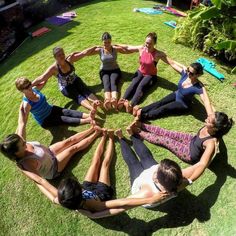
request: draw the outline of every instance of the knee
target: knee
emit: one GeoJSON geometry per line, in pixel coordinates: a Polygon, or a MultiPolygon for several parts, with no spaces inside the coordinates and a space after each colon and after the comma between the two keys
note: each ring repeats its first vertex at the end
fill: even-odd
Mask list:
{"type": "Polygon", "coordinates": [[[102,168],[105,169],[109,169],[110,164],[111,160],[110,159],[108,160],[104,159],[102,163],[102,168]]]}

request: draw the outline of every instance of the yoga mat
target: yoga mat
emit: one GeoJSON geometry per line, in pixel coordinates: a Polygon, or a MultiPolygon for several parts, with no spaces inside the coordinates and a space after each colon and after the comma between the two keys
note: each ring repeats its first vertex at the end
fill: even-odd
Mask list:
{"type": "Polygon", "coordinates": [[[174,21],[167,21],[169,22],[165,22],[163,23],[173,28],[176,28],[177,23],[174,21]]]}
{"type": "Polygon", "coordinates": [[[52,16],[54,17],[47,18],[46,21],[53,25],[59,26],[67,23],[73,20],[69,17],[59,16],[52,16]]]}
{"type": "Polygon", "coordinates": [[[132,11],[137,12],[141,12],[147,14],[155,15],[156,14],[161,14],[164,12],[151,8],[136,8],[132,11]]]}
{"type": "Polygon", "coordinates": [[[51,29],[44,27],[41,28],[33,32],[32,33],[32,37],[38,37],[43,35],[46,34],[46,33],[51,31],[51,29]]]}
{"type": "Polygon", "coordinates": [[[69,11],[71,12],[66,12],[62,14],[62,16],[67,17],[75,18],[77,15],[75,11],[69,11]]]}

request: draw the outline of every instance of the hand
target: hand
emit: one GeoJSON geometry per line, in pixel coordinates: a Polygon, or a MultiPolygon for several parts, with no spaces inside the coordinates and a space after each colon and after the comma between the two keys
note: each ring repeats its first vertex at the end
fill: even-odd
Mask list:
{"type": "Polygon", "coordinates": [[[60,204],[58,198],[59,197],[55,197],[53,200],[53,203],[58,204],[60,204]]]}
{"type": "Polygon", "coordinates": [[[151,204],[153,204],[161,201],[165,199],[170,196],[170,193],[164,192],[159,192],[157,193],[152,196],[152,200],[151,204]]]}

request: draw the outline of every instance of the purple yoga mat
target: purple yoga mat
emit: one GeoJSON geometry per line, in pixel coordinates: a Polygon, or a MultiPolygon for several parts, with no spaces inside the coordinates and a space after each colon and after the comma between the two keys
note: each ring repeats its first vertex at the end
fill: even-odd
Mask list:
{"type": "Polygon", "coordinates": [[[48,18],[45,20],[51,24],[59,26],[67,23],[73,20],[69,17],[61,16],[55,16],[48,18]]]}

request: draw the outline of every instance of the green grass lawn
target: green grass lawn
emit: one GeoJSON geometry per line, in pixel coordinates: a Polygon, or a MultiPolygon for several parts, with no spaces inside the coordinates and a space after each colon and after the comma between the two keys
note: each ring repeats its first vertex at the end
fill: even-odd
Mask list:
{"type": "MultiPolygon", "coordinates": [[[[236,143],[235,139],[236,133],[235,127],[225,138],[221,146],[221,152],[211,164],[211,168],[206,170],[203,176],[185,191],[179,194],[179,198],[173,199],[154,210],[147,210],[141,207],[131,210],[126,213],[110,218],[93,221],[77,213],[54,205],[42,195],[33,182],[25,178],[17,169],[15,165],[1,155],[0,168],[1,173],[0,182],[0,235],[137,235],[200,235],[219,235],[230,236],[236,234],[236,180],[236,143]]],[[[10,58],[0,65],[0,94],[1,100],[0,121],[1,139],[10,133],[16,132],[18,113],[18,108],[21,101],[21,94],[15,90],[14,82],[17,77],[25,76],[32,80],[38,76],[53,62],[52,49],[55,45],[63,46],[67,53],[78,51],[90,46],[101,44],[100,39],[103,32],[108,31],[112,34],[114,43],[120,43],[138,45],[142,44],[147,33],[153,31],[157,32],[158,38],[157,48],[163,50],[172,58],[187,65],[204,55],[202,53],[180,45],[176,45],[171,41],[175,30],[162,24],[167,20],[178,20],[174,15],[165,14],[152,16],[133,12],[133,8],[140,7],[152,7],[155,2],[151,1],[132,0],[100,1],[96,0],[75,9],[78,15],[74,22],[60,27],[52,27],[43,22],[40,26],[48,26],[54,30],[46,35],[32,40],[28,39],[10,58]]],[[[217,69],[227,77],[223,83],[206,73],[202,76],[202,80],[209,92],[210,97],[217,110],[226,112],[236,120],[236,90],[230,85],[236,80],[235,76],[229,74],[230,69],[218,63],[217,69]]],[[[174,116],[152,122],[163,127],[176,130],[196,133],[203,126],[204,114],[202,105],[196,100],[196,105],[193,113],[180,117],[174,116]]],[[[82,126],[74,128],[61,127],[48,132],[39,127],[30,116],[27,127],[27,139],[39,141],[46,145],[60,140],[67,137],[76,132],[84,130],[89,126],[82,126]]],[[[146,105],[163,97],[175,89],[180,76],[164,63],[160,62],[159,67],[159,83],[143,101],[141,105],[146,105]]],[[[100,62],[98,56],[84,58],[75,64],[77,72],[91,88],[99,95],[103,95],[98,74],[100,62]]],[[[115,167],[112,168],[112,178],[118,198],[127,196],[130,192],[129,176],[127,167],[122,159],[119,146],[117,142],[114,160],[115,167]]],[[[77,155],[63,173],[62,177],[75,175],[82,182],[97,144],[98,139],[89,149],[77,155]]],[[[138,68],[138,54],[119,55],[118,61],[124,74],[121,92],[123,93],[129,84],[131,75],[138,68]]],[[[43,90],[50,102],[60,106],[78,108],[59,92],[56,79],[52,78],[43,90]]],[[[107,114],[104,126],[111,128],[124,128],[133,118],[127,114],[107,114]]],[[[186,166],[170,153],[162,148],[146,143],[158,161],[168,156],[178,162],[182,168],[186,166]]]]}

